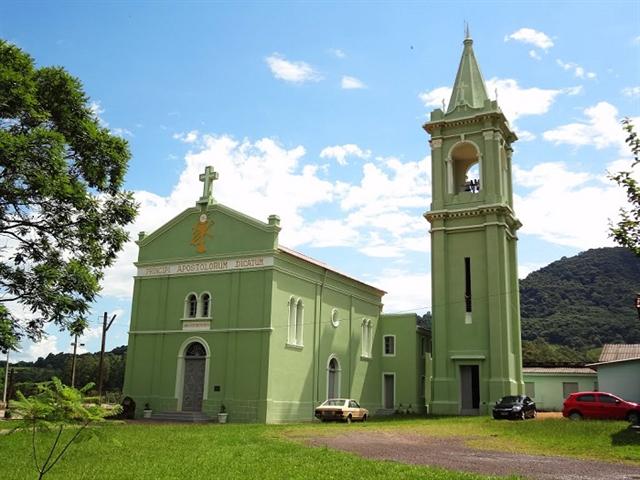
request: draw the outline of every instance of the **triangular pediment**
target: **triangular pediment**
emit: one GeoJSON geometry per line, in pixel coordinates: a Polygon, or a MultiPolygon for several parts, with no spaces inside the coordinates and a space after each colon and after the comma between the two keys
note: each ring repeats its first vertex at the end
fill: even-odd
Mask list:
{"type": "Polygon", "coordinates": [[[219,257],[242,256],[252,253],[269,252],[277,248],[279,227],[276,221],[269,223],[262,222],[216,202],[205,209],[195,207],[187,209],[150,234],[138,240],[139,250],[138,263],[147,263],[206,259],[219,257]]]}

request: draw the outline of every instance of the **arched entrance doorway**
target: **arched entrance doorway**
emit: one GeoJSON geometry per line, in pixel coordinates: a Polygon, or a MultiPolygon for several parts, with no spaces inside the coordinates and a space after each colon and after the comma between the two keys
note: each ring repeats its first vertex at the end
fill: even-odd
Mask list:
{"type": "Polygon", "coordinates": [[[182,402],[182,411],[192,411],[197,412],[202,411],[202,405],[205,379],[206,361],[207,354],[204,346],[198,342],[193,342],[186,348],[184,359],[184,378],[182,402]]]}
{"type": "Polygon", "coordinates": [[[341,373],[340,365],[336,357],[331,357],[328,364],[327,371],[327,398],[336,398],[340,397],[340,371],[341,373]]]}

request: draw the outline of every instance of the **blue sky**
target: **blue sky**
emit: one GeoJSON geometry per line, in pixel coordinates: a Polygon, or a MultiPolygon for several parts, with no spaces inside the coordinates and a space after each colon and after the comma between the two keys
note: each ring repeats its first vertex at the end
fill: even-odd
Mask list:
{"type": "MultiPolygon", "coordinates": [[[[39,65],[61,65],[81,80],[99,118],[115,133],[128,139],[132,154],[126,188],[135,191],[143,210],[131,231],[135,239],[139,230],[151,231],[196,201],[202,191],[196,175],[209,163],[222,173],[213,190],[218,201],[265,221],[272,212],[283,218],[280,242],[390,292],[384,299],[386,312],[427,311],[431,306],[428,224],[422,217],[430,202],[430,156],[427,134],[420,128],[430,112],[448,98],[462,50],[465,20],[469,22],[474,48],[491,97],[496,97],[521,139],[514,145],[515,212],[524,225],[519,234],[520,276],[567,255],[610,244],[606,226],[625,198],[605,177],[607,169],[627,168],[630,162],[619,120],[640,115],[640,3],[631,1],[589,2],[314,2],[310,4],[286,2],[130,2],[5,2],[0,4],[0,36],[30,53],[39,65]]],[[[136,246],[129,243],[108,275],[84,341],[91,352],[99,348],[99,317],[103,311],[119,314],[106,340],[108,348],[126,343],[136,246]]],[[[68,334],[51,329],[47,338],[37,346],[25,341],[19,358],[27,359],[70,348],[68,334]]]]}

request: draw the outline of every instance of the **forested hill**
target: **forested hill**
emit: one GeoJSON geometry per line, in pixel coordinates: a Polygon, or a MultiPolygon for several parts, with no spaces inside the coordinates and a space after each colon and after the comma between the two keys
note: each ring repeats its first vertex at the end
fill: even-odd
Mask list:
{"type": "MultiPolygon", "coordinates": [[[[571,258],[564,257],[537,271],[533,272],[520,282],[523,349],[526,360],[528,348],[535,347],[534,340],[538,346],[545,347],[541,341],[554,345],[568,347],[590,360],[594,360],[595,349],[606,343],[640,343],[640,323],[635,306],[636,292],[640,292],[640,258],[624,248],[602,248],[585,251],[571,258]]],[[[530,352],[529,356],[540,357],[540,353],[530,352]]],[[[565,358],[568,361],[580,359],[565,358]]]]}

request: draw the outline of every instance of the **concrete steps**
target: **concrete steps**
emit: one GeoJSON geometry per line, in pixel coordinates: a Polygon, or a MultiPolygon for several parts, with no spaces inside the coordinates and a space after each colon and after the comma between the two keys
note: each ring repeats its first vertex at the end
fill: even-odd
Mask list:
{"type": "Polygon", "coordinates": [[[201,412],[156,412],[154,411],[151,416],[150,420],[162,422],[162,421],[171,422],[194,423],[204,423],[212,421],[207,415],[201,412]]]}

